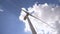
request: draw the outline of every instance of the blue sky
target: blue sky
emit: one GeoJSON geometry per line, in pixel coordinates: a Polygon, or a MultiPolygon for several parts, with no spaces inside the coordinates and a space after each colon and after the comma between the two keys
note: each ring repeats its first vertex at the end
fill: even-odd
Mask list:
{"type": "Polygon", "coordinates": [[[0,9],[4,10],[3,11],[2,13],[0,10],[0,34],[29,34],[24,32],[24,27],[25,27],[23,22],[19,20],[19,18],[20,12],[22,7],[28,8],[30,6],[34,6],[32,5],[36,2],[43,4],[43,3],[54,4],[60,5],[60,4],[59,0],[0,0],[0,9]]]}

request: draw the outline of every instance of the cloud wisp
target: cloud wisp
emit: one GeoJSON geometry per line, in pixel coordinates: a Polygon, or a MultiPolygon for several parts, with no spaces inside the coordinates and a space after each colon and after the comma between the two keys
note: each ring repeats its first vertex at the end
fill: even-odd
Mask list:
{"type": "MultiPolygon", "coordinates": [[[[60,12],[60,9],[59,11],[60,7],[58,6],[53,7],[52,5],[48,5],[47,3],[43,4],[38,4],[38,6],[36,2],[33,6],[28,8],[28,11],[25,9],[27,8],[21,8],[23,9],[28,12],[31,13],[33,14],[31,15],[33,15],[38,18],[42,20],[48,24],[51,26],[49,26],[43,23],[39,20],[38,20],[31,16],[30,15],[28,16],[32,23],[37,33],[38,34],[57,34],[58,32],[58,28],[55,26],[57,26],[55,21],[60,20],[57,18],[60,18],[60,14],[59,16],[60,12]],[[52,26],[53,28],[49,27],[52,26]],[[54,27],[56,29],[53,29],[54,27]],[[33,12],[34,13],[32,13],[32,12],[33,12]]],[[[24,18],[25,15],[26,17],[26,13],[25,12],[21,10],[21,16],[20,14],[19,19],[23,21],[25,24],[25,32],[31,32],[27,19],[26,20],[22,19],[24,18]]]]}
{"type": "Polygon", "coordinates": [[[0,8],[0,12],[3,12],[2,8],[1,10],[0,8]]]}

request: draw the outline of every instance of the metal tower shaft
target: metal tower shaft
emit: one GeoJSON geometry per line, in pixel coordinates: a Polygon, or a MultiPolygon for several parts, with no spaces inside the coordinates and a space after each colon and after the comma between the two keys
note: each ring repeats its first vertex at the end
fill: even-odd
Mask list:
{"type": "Polygon", "coordinates": [[[32,34],[37,34],[29,18],[28,16],[27,19],[30,26],[30,28],[32,32],[32,34]]]}

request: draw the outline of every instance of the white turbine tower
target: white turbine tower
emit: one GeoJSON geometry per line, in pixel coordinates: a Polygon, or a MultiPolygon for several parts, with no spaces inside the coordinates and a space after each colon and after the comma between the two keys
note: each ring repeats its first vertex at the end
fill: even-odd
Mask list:
{"type": "Polygon", "coordinates": [[[32,32],[32,34],[37,34],[30,20],[28,16],[30,15],[33,16],[27,12],[23,10],[26,14],[26,16],[24,18],[25,21],[27,19],[30,26],[30,28],[32,32]]]}

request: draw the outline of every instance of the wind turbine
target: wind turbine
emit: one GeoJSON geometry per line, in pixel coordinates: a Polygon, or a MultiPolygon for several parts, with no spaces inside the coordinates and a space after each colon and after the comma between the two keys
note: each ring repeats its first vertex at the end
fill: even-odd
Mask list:
{"type": "Polygon", "coordinates": [[[30,28],[32,32],[32,34],[37,34],[37,33],[34,28],[28,16],[30,15],[31,16],[39,20],[43,23],[44,23],[54,29],[56,28],[54,28],[42,20],[32,15],[28,12],[24,10],[23,10],[26,14],[26,16],[24,18],[25,21],[27,19],[30,26],[30,28]]]}

